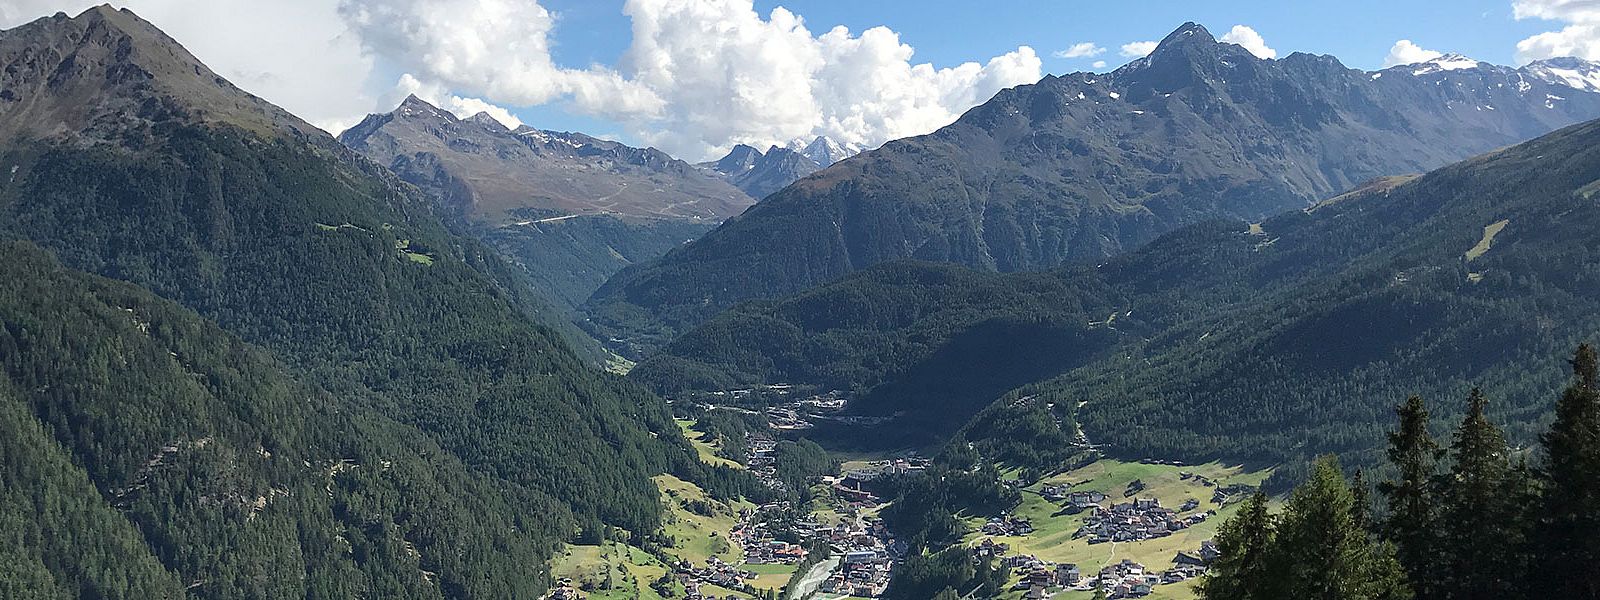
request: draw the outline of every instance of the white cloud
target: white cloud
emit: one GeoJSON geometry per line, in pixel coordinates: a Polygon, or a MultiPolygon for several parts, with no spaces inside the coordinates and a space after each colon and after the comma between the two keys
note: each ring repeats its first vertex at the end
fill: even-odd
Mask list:
{"type": "Polygon", "coordinates": [[[1276,50],[1268,47],[1261,35],[1252,28],[1244,25],[1234,25],[1230,31],[1221,37],[1220,41],[1229,43],[1238,44],[1257,57],[1263,59],[1271,59],[1277,56],[1276,50]]]}
{"type": "Polygon", "coordinates": [[[1091,67],[1097,69],[1102,69],[1107,66],[1107,62],[1103,60],[1098,60],[1092,63],[1091,67]]]}
{"type": "MultiPolygon", "coordinates": [[[[739,142],[763,147],[826,134],[843,144],[872,147],[894,138],[931,132],[1006,87],[1039,80],[1041,60],[1028,46],[981,61],[942,68],[913,62],[914,50],[889,28],[877,27],[858,33],[839,27],[814,36],[801,17],[781,8],[758,15],[751,0],[626,0],[623,11],[632,21],[632,42],[619,64],[574,68],[556,64],[550,53],[560,19],[535,0],[124,0],[125,4],[175,37],[223,76],[334,133],[374,111],[391,109],[403,93],[413,93],[461,115],[484,110],[509,125],[516,117],[502,108],[561,103],[571,112],[598,117],[630,130],[633,136],[690,159],[704,158],[739,142]]],[[[0,24],[11,25],[60,10],[77,13],[98,0],[0,0],[0,24]]]]}
{"type": "Polygon", "coordinates": [[[1097,45],[1093,42],[1080,42],[1072,45],[1065,49],[1054,52],[1053,56],[1064,59],[1083,58],[1094,57],[1106,52],[1106,48],[1097,45]]]}
{"type": "MultiPolygon", "coordinates": [[[[335,132],[354,123],[373,108],[377,96],[371,91],[373,60],[365,55],[328,0],[209,0],[202,2],[179,0],[118,0],[118,7],[125,7],[160,27],[214,70],[245,89],[274,102],[318,126],[335,132]]],[[[9,27],[60,11],[75,15],[103,0],[0,0],[0,27],[9,27]]]]}
{"type": "Polygon", "coordinates": [[[817,37],[810,33],[801,17],[779,7],[764,18],[754,11],[751,0],[628,0],[623,11],[632,18],[633,41],[620,68],[632,82],[645,86],[663,99],[662,111],[630,119],[638,134],[672,152],[691,157],[707,157],[737,142],[760,147],[823,135],[848,145],[873,147],[891,139],[928,132],[953,121],[960,113],[1004,88],[1038,80],[1041,61],[1031,48],[1022,47],[981,64],[972,62],[945,69],[911,62],[915,50],[886,27],[874,27],[857,35],[839,26],[817,37]]]}
{"type": "Polygon", "coordinates": [[[1524,63],[1552,57],[1571,56],[1593,60],[1600,60],[1600,0],[1518,0],[1513,3],[1514,16],[1518,19],[1539,19],[1564,22],[1568,24],[1559,30],[1540,33],[1520,41],[1517,45],[1517,60],[1524,63]]]}
{"type": "Polygon", "coordinates": [[[1146,56],[1153,52],[1160,43],[1156,41],[1140,41],[1123,44],[1120,48],[1120,54],[1125,57],[1132,58],[1138,58],[1146,56]]]}
{"type": "Polygon", "coordinates": [[[1399,65],[1415,64],[1432,60],[1443,56],[1441,52],[1422,48],[1408,39],[1397,40],[1391,48],[1383,63],[1383,69],[1399,65]]]}
{"type": "Polygon", "coordinates": [[[568,69],[556,66],[551,59],[549,36],[555,24],[554,16],[537,3],[526,0],[339,0],[337,10],[359,37],[363,48],[422,81],[437,83],[470,95],[480,95],[501,103],[522,106],[543,104],[558,99],[570,99],[587,113],[609,116],[638,114],[659,109],[661,101],[648,90],[623,80],[616,72],[606,68],[568,69]]]}

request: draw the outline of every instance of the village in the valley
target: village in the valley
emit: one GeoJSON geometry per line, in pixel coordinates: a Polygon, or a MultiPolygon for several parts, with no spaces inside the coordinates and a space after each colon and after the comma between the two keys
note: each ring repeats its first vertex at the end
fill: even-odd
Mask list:
{"type": "MultiPolygon", "coordinates": [[[[969,535],[963,540],[974,562],[989,561],[1010,573],[1004,599],[1085,599],[1102,590],[1106,598],[1194,598],[1194,584],[1218,553],[1210,538],[1229,507],[1250,494],[1266,474],[1217,465],[1188,468],[1154,461],[1131,463],[1104,460],[1036,482],[1005,481],[1023,492],[1023,505],[999,517],[968,520],[969,535]]],[[[650,590],[641,582],[637,596],[584,588],[571,578],[558,578],[549,599],[620,598],[711,600],[766,598],[832,600],[881,597],[887,590],[892,570],[908,549],[876,516],[884,501],[873,490],[873,482],[882,477],[911,474],[929,467],[932,460],[909,453],[844,462],[839,472],[810,479],[811,499],[804,507],[790,501],[739,507],[722,528],[705,534],[727,545],[724,554],[660,561],[650,590]]],[[[848,402],[842,393],[802,394],[779,384],[760,389],[717,392],[719,402],[747,400],[755,393],[771,398],[763,410],[702,406],[707,410],[739,410],[762,415],[776,435],[747,433],[747,454],[739,464],[771,488],[782,491],[786,485],[777,477],[775,450],[779,436],[806,432],[822,421],[852,419],[837,414],[848,402]]],[[[705,460],[725,461],[701,440],[705,460]]],[[[677,491],[669,490],[668,497],[690,506],[677,491]]]]}

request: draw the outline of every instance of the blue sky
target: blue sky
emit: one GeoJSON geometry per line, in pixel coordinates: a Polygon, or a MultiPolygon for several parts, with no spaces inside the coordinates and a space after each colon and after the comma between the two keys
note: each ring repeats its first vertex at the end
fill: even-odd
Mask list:
{"type": "MultiPolygon", "coordinates": [[[[1547,20],[1514,18],[1512,4],[1505,0],[1346,0],[1334,2],[1152,0],[1138,3],[1136,8],[1103,2],[1034,0],[983,2],[947,0],[757,0],[754,7],[763,16],[779,5],[800,15],[814,34],[840,24],[858,32],[874,26],[888,26],[917,51],[913,62],[929,62],[940,67],[981,60],[1026,45],[1039,52],[1044,73],[1058,74],[1093,69],[1092,63],[1103,59],[1109,71],[1130,59],[1118,56],[1117,48],[1127,42],[1157,40],[1186,21],[1197,21],[1219,36],[1240,23],[1254,28],[1281,57],[1295,51],[1335,55],[1350,67],[1371,70],[1380,68],[1392,44],[1406,38],[1427,49],[1459,53],[1497,64],[1515,64],[1516,42],[1553,27],[1547,20]],[[1094,58],[1057,58],[1050,54],[1086,40],[1109,50],[1094,58]]],[[[551,55],[563,65],[616,64],[628,48],[630,20],[622,13],[620,0],[546,0],[542,3],[558,16],[551,55]]],[[[608,132],[630,138],[615,124],[568,111],[558,104],[514,110],[521,119],[541,128],[608,132]]]]}
{"type": "MultiPolygon", "coordinates": [[[[118,0],[172,35],[223,76],[333,133],[374,112],[388,112],[408,93],[464,116],[484,110],[507,124],[576,131],[659,148],[691,161],[714,158],[737,142],[755,145],[802,143],[820,134],[860,149],[937,129],[1005,87],[1037,81],[1042,75],[1115,68],[1130,59],[1120,53],[1123,43],[1156,41],[1186,21],[1197,21],[1219,36],[1245,25],[1280,57],[1296,51],[1335,55],[1352,68],[1380,69],[1398,40],[1411,40],[1406,62],[1425,59],[1428,51],[1456,52],[1501,65],[1567,54],[1600,61],[1600,0],[1151,0],[1135,3],[1042,0],[334,0],[118,0]],[[1085,41],[1105,50],[1092,57],[1062,58],[1052,54],[1085,41]],[[848,27],[849,35],[829,33],[834,26],[848,27]]],[[[101,0],[0,0],[0,28],[61,11],[76,13],[101,0]]]]}
{"type": "MultiPolygon", "coordinates": [[[[902,33],[902,40],[916,48],[918,60],[945,65],[980,59],[1026,44],[1045,54],[1080,41],[1095,41],[1110,48],[1129,41],[1158,39],[1188,20],[1200,23],[1219,35],[1237,23],[1253,27],[1283,54],[1296,51],[1338,55],[1349,67],[1377,69],[1393,42],[1408,38],[1423,46],[1502,64],[1512,64],[1516,42],[1551,27],[1540,20],[1514,20],[1511,3],[1505,0],[1416,0],[1262,1],[1146,0],[1133,8],[1121,3],[1054,0],[1004,0],[993,2],[962,0],[758,0],[754,6],[764,15],[780,5],[804,17],[813,33],[841,24],[857,31],[882,24],[902,33]]],[[[546,0],[543,4],[559,16],[554,55],[567,65],[580,66],[591,62],[614,63],[627,48],[629,21],[622,13],[620,0],[546,0]]],[[[1047,59],[1047,72],[1058,73],[1089,69],[1090,60],[1047,59]]]]}

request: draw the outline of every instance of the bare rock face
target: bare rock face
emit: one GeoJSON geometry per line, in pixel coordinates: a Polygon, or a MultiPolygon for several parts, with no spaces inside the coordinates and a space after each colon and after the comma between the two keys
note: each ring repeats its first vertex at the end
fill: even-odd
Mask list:
{"type": "Polygon", "coordinates": [[[327,137],[319,130],[285,111],[238,88],[209,69],[174,40],[129,10],[98,6],[72,18],[60,13],[0,32],[0,140],[16,137],[41,138],[63,135],[93,139],[108,139],[140,135],[141,131],[161,123],[226,123],[259,133],[303,137],[327,137]]]}

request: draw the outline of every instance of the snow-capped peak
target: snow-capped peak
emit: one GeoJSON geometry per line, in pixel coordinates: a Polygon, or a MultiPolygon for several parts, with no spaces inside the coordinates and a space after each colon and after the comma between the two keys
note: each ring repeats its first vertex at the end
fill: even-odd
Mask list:
{"type": "Polygon", "coordinates": [[[1483,62],[1459,54],[1449,53],[1414,65],[1413,75],[1422,75],[1446,71],[1470,69],[1479,67],[1483,62]]]}
{"type": "Polygon", "coordinates": [[[1523,68],[1524,73],[1533,78],[1557,85],[1563,85],[1585,91],[1600,92],[1600,63],[1568,57],[1536,61],[1523,68]]]}
{"type": "Polygon", "coordinates": [[[808,143],[799,140],[789,143],[788,148],[801,154],[821,166],[825,167],[861,152],[861,148],[840,144],[826,136],[819,136],[808,143]]]}

